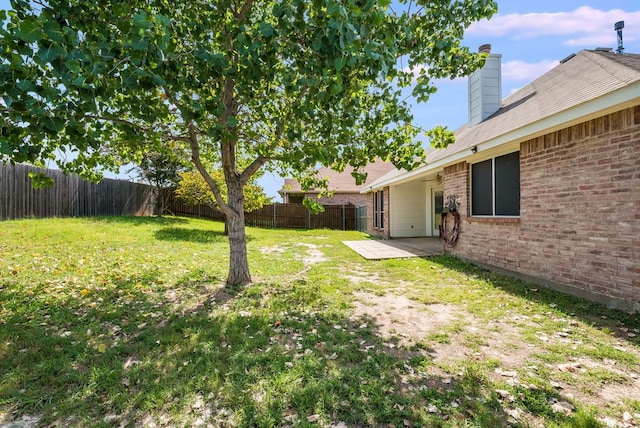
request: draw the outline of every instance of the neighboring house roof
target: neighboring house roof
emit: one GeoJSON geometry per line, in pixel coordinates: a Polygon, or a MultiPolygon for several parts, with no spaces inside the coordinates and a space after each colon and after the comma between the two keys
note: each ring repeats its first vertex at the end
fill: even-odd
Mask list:
{"type": "Polygon", "coordinates": [[[569,57],[545,74],[504,99],[500,109],[482,122],[474,126],[464,125],[455,131],[456,142],[445,149],[427,151],[426,164],[413,171],[395,170],[369,185],[364,191],[382,187],[457,162],[471,155],[470,148],[477,147],[478,151],[518,142],[554,131],[602,114],[615,106],[617,110],[640,99],[640,54],[620,54],[599,50],[583,50],[569,57]]]}
{"type": "MultiPolygon", "coordinates": [[[[363,188],[369,185],[390,171],[395,170],[393,164],[386,162],[379,161],[369,164],[363,169],[367,174],[367,179],[362,185],[356,185],[355,178],[351,175],[351,171],[337,172],[328,168],[320,168],[317,172],[318,178],[327,178],[329,183],[329,190],[339,193],[354,193],[359,194],[363,188]]],[[[286,178],[283,187],[279,192],[281,195],[307,193],[311,194],[320,192],[320,190],[313,190],[303,191],[300,184],[296,179],[286,178]]]]}

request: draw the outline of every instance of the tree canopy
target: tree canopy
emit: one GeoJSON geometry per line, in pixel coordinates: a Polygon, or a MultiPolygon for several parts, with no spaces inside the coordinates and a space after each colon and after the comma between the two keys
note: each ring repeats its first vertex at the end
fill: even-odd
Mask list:
{"type": "Polygon", "coordinates": [[[298,177],[322,164],[340,171],[349,166],[358,181],[363,179],[362,168],[378,156],[408,170],[419,164],[423,151],[408,103],[404,99],[401,88],[410,87],[418,101],[426,101],[435,90],[433,78],[465,76],[481,64],[483,58],[459,43],[467,25],[496,12],[494,0],[401,1],[392,5],[389,0],[103,0],[12,0],[7,23],[0,31],[0,110],[1,114],[0,155],[19,163],[54,157],[57,150],[76,152],[76,157],[61,166],[91,176],[96,169],[113,167],[117,161],[104,148],[116,149],[120,159],[139,159],[147,149],[172,141],[184,143],[190,151],[192,162],[215,194],[217,204],[229,219],[231,258],[228,283],[251,281],[246,256],[242,189],[260,168],[269,168],[298,177]],[[226,201],[206,165],[221,166],[228,192],[226,201]],[[239,167],[238,156],[251,160],[239,167]]]}
{"type": "MultiPolygon", "coordinates": [[[[202,176],[196,171],[183,171],[178,174],[177,186],[175,190],[175,197],[186,203],[194,205],[203,205],[218,209],[216,198],[202,176]]],[[[264,193],[264,189],[254,180],[252,180],[245,185],[243,190],[244,196],[244,211],[249,212],[257,210],[271,202],[269,197],[264,193]]],[[[225,201],[228,199],[223,171],[219,170],[213,170],[210,174],[218,186],[225,201]]]]}

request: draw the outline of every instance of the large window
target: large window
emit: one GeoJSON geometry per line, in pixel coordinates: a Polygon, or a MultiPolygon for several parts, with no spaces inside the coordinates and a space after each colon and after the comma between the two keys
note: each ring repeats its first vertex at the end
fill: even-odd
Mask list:
{"type": "Polygon", "coordinates": [[[374,228],[379,229],[384,229],[384,191],[381,190],[374,193],[374,213],[373,224],[374,228]]]}
{"type": "Polygon", "coordinates": [[[477,163],[471,165],[471,215],[476,216],[520,216],[520,172],[519,151],[477,163]]]}

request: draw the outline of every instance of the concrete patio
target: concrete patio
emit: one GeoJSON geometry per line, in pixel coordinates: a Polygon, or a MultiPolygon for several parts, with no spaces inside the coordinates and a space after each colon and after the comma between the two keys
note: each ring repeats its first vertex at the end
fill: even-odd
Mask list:
{"type": "Polygon", "coordinates": [[[343,243],[366,259],[371,260],[375,260],[396,258],[419,257],[434,256],[443,254],[443,243],[437,238],[398,238],[387,240],[375,240],[343,241],[343,243]]]}

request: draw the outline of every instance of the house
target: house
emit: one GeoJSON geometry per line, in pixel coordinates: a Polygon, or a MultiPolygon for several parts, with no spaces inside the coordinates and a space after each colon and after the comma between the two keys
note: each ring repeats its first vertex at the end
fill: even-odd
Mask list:
{"type": "Polygon", "coordinates": [[[469,77],[469,122],[456,131],[456,142],[445,149],[429,151],[425,165],[409,172],[395,170],[368,185],[362,192],[369,194],[368,232],[385,238],[440,235],[440,224],[444,218],[445,251],[475,264],[505,272],[565,292],[633,312],[640,311],[640,54],[615,54],[608,49],[597,48],[572,54],[550,71],[501,101],[501,55],[489,54],[484,67],[469,77]],[[446,214],[447,201],[457,201],[456,214],[446,214]]]}
{"type": "Polygon", "coordinates": [[[360,192],[364,188],[385,174],[395,169],[391,163],[385,162],[379,160],[367,165],[364,170],[367,174],[367,178],[365,182],[359,185],[355,184],[355,178],[351,175],[349,171],[337,172],[328,168],[320,168],[317,172],[318,178],[328,178],[329,189],[335,193],[330,197],[324,196],[319,198],[320,190],[314,189],[303,191],[300,184],[296,179],[285,178],[283,187],[277,192],[283,197],[283,203],[301,203],[306,196],[317,200],[324,205],[347,205],[351,204],[355,206],[366,205],[370,197],[360,192]]]}

